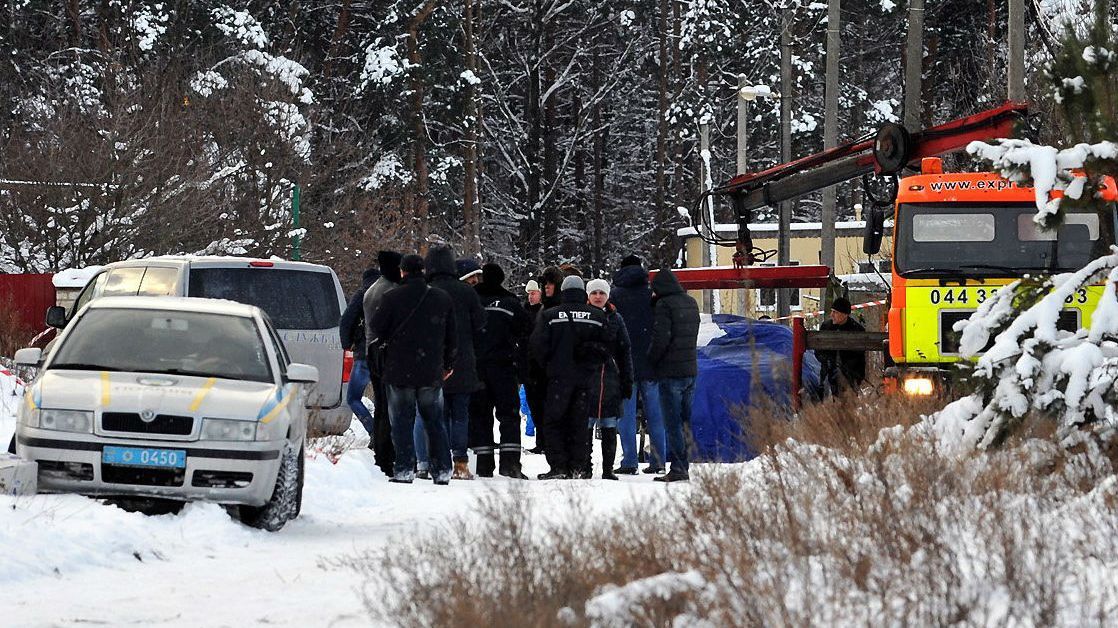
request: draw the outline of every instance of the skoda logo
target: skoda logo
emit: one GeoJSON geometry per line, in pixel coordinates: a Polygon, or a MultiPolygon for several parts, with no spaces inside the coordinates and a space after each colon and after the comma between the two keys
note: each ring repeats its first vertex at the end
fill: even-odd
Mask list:
{"type": "Polygon", "coordinates": [[[152,410],[143,410],[140,414],[141,420],[145,423],[151,423],[155,419],[156,413],[152,410]]]}

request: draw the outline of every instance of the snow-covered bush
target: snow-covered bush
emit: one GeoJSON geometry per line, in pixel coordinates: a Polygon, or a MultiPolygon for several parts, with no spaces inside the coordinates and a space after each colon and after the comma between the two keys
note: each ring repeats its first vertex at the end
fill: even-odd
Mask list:
{"type": "MultiPolygon", "coordinates": [[[[920,427],[883,429],[876,438],[840,439],[841,448],[790,440],[772,446],[759,458],[744,465],[695,466],[692,484],[610,514],[597,512],[582,501],[588,487],[561,487],[538,498],[513,491],[493,498],[434,533],[419,536],[411,531],[384,549],[342,560],[366,575],[365,605],[374,620],[398,626],[474,625],[505,626],[713,626],[976,625],[1077,626],[1087,617],[1100,624],[1111,624],[1118,599],[1118,570],[1110,559],[1118,549],[1118,487],[1111,462],[1097,442],[1082,438],[1074,452],[1041,438],[988,454],[944,455],[937,440],[920,427]]],[[[877,426],[918,414],[918,407],[905,409],[895,399],[864,403],[857,418],[877,426]]]]}

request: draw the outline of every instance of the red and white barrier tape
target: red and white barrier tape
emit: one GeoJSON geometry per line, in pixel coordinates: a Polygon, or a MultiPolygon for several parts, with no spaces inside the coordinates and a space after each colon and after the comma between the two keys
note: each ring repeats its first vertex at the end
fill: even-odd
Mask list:
{"type": "MultiPolygon", "coordinates": [[[[770,319],[767,320],[775,321],[788,320],[799,317],[802,318],[813,318],[829,312],[829,310],[822,310],[808,313],[800,312],[789,316],[770,319]]],[[[858,304],[852,305],[852,310],[854,310],[883,305],[887,303],[886,299],[858,304]]]]}

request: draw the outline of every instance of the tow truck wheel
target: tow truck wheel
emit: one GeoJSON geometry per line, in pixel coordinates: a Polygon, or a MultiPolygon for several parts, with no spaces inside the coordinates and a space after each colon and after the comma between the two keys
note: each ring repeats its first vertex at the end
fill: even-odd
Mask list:
{"type": "Polygon", "coordinates": [[[302,451],[288,448],[284,451],[272,496],[267,503],[260,507],[240,506],[238,514],[241,522],[249,526],[274,532],[280,530],[287,522],[297,516],[301,500],[303,455],[302,451]]]}

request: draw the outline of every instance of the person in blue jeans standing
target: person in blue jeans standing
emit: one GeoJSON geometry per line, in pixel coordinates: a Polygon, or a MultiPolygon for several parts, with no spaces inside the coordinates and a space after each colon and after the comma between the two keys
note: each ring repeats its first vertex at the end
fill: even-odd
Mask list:
{"type": "Polygon", "coordinates": [[[649,284],[648,273],[639,257],[631,255],[621,260],[621,266],[614,275],[609,299],[623,320],[631,341],[632,360],[635,378],[632,394],[622,401],[621,415],[617,427],[622,449],[621,466],[614,470],[614,474],[636,474],[638,470],[637,409],[640,401],[647,423],[652,452],[644,473],[659,474],[664,472],[667,459],[665,428],[660,405],[659,389],[647,356],[651,339],[653,319],[652,290],[649,284]]]}
{"type": "Polygon", "coordinates": [[[700,323],[699,309],[695,300],[686,293],[670,269],[664,268],[658,272],[651,285],[654,297],[652,334],[648,354],[648,360],[657,381],[661,407],[664,418],[671,468],[668,473],[654,479],[663,482],[689,481],[689,463],[691,407],[697,373],[697,339],[700,323]]]}
{"type": "Polygon", "coordinates": [[[370,374],[366,359],[366,341],[363,299],[366,292],[382,275],[376,268],[369,268],[363,274],[362,287],[353,294],[340,320],[339,326],[341,342],[344,348],[353,352],[354,360],[349,376],[349,384],[347,390],[347,403],[370,436],[369,448],[374,449],[374,435],[376,431],[373,415],[363,403],[364,392],[370,383],[370,374]]]}

